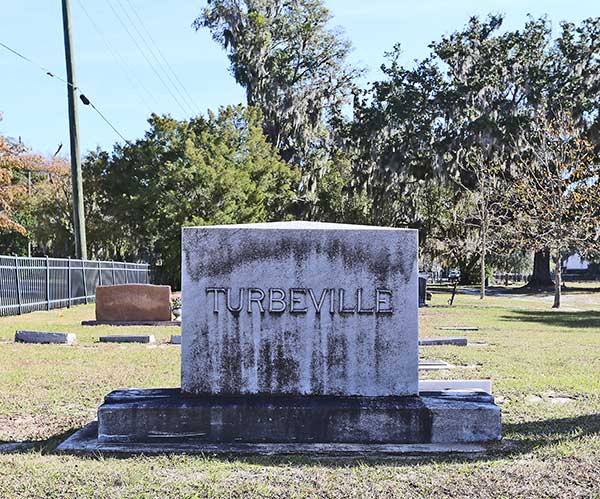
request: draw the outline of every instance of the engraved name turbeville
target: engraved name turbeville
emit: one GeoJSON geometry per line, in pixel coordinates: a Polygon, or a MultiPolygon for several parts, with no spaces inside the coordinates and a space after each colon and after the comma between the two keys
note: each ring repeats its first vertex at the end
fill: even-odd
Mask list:
{"type": "Polygon", "coordinates": [[[306,314],[311,306],[316,314],[323,312],[346,314],[393,314],[392,291],[387,289],[375,289],[371,297],[372,306],[368,306],[369,300],[361,287],[352,292],[344,289],[328,288],[316,291],[311,288],[291,288],[287,290],[280,288],[271,288],[267,290],[257,287],[242,288],[238,290],[222,287],[206,287],[206,293],[212,295],[213,312],[218,313],[226,311],[233,313],[239,313],[244,311],[248,313],[286,313],[306,314]]]}
{"type": "Polygon", "coordinates": [[[418,348],[417,232],[413,230],[306,222],[259,224],[184,228],[182,235],[182,287],[183,293],[182,356],[182,390],[189,394],[239,395],[254,394],[289,395],[354,395],[369,396],[410,395],[417,393],[418,348]]]}

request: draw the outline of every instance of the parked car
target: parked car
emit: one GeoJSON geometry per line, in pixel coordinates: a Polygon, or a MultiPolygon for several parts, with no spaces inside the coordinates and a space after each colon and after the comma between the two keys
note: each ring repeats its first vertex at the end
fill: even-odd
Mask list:
{"type": "Polygon", "coordinates": [[[450,270],[448,274],[448,278],[451,280],[456,280],[460,278],[460,271],[458,270],[450,270]]]}

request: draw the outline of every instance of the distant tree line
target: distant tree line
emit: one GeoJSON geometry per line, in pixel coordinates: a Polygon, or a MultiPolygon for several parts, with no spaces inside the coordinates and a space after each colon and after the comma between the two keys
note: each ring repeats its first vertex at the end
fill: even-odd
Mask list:
{"type": "MultiPolygon", "coordinates": [[[[358,82],[363,71],[348,62],[351,45],[341,30],[331,26],[331,15],[321,0],[210,0],[193,24],[196,29],[207,29],[227,53],[233,78],[246,90],[246,103],[185,121],[153,115],[144,138],[115,146],[112,152],[97,150],[83,162],[90,252],[97,257],[150,261],[163,271],[163,279],[176,285],[179,272],[179,234],[181,225],[303,219],[419,228],[422,266],[426,269],[435,264],[460,269],[462,280],[483,283],[493,268],[518,271],[528,250],[536,253],[533,285],[550,285],[549,262],[576,250],[593,257],[600,200],[596,195],[598,152],[600,148],[600,18],[584,20],[581,24],[563,23],[554,37],[548,18],[530,18],[520,30],[504,31],[502,16],[472,17],[464,28],[431,43],[429,56],[408,68],[400,64],[401,46],[392,47],[382,68],[383,78],[361,88],[358,82]],[[549,229],[549,212],[561,226],[549,229]],[[539,181],[551,176],[555,182],[539,181]]],[[[63,254],[69,245],[68,189],[45,189],[48,175],[33,182],[44,193],[43,202],[15,203],[14,219],[30,232],[36,251],[63,254]],[[40,234],[41,221],[55,228],[40,234]]],[[[5,223],[3,245],[25,238],[21,235],[8,235],[5,223]]]]}

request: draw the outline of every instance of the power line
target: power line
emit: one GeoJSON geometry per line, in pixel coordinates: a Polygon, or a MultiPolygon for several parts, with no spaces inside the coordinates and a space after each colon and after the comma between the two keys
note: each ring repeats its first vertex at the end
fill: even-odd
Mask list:
{"type": "Polygon", "coordinates": [[[106,2],[109,6],[113,12],[115,16],[119,22],[123,27],[136,46],[142,56],[146,61],[152,70],[158,78],[167,91],[180,108],[184,114],[184,115],[188,113],[179,100],[174,94],[171,89],[166,83],[160,74],[156,69],[127,26],[115,8],[110,0],[106,0],[106,2]]]}
{"type": "MultiPolygon", "coordinates": [[[[156,52],[148,42],[145,35],[140,31],[122,3],[118,0],[115,0],[125,15],[128,21],[133,28],[156,63],[158,67],[166,77],[183,104],[187,106],[192,115],[196,112],[182,93],[177,85],[176,81],[172,77],[165,67],[165,66],[157,55],[156,52]]],[[[133,8],[131,7],[138,19],[141,26],[145,29],[143,23],[133,8]]]]}
{"type": "Polygon", "coordinates": [[[149,39],[156,49],[160,57],[164,62],[166,66],[169,70],[184,93],[187,98],[188,103],[191,104],[191,107],[195,108],[196,112],[200,113],[199,108],[185,86],[180,79],[161,50],[159,44],[157,44],[150,31],[145,24],[133,6],[130,0],[125,0],[128,5],[130,9],[138,20],[143,29],[147,35],[149,39]]]}
{"type": "Polygon", "coordinates": [[[42,70],[47,76],[55,78],[72,87],[72,84],[66,80],[59,76],[55,74],[46,68],[42,66],[20,53],[1,42],[0,41],[0,46],[1,46],[14,54],[20,58],[32,64],[42,70]]]}
{"type": "Polygon", "coordinates": [[[79,5],[99,36],[103,41],[107,49],[131,85],[143,105],[152,113],[154,107],[149,104],[144,93],[156,104],[157,100],[154,96],[140,80],[136,76],[134,72],[130,72],[127,68],[127,63],[121,54],[117,51],[104,34],[85,6],[82,0],[77,0],[79,5]]]}
{"type": "Polygon", "coordinates": [[[0,45],[1,46],[15,55],[40,69],[48,76],[52,78],[55,78],[66,84],[79,94],[80,99],[84,105],[88,105],[94,109],[98,114],[115,132],[121,139],[127,142],[127,140],[87,97],[83,93],[79,88],[73,85],[68,81],[35,62],[21,53],[1,42],[0,45]]]}
{"type": "Polygon", "coordinates": [[[123,137],[123,136],[101,112],[83,93],[80,93],[80,100],[82,101],[84,105],[88,105],[92,107],[99,115],[115,132],[117,134],[126,142],[128,141],[123,137]]]}

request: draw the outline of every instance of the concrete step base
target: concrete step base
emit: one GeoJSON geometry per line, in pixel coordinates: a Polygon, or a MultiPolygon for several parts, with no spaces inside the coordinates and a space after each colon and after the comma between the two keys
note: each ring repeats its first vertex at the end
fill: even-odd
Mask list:
{"type": "Polygon", "coordinates": [[[98,442],[102,444],[129,443],[149,444],[174,443],[193,445],[212,443],[242,443],[253,444],[272,443],[409,444],[490,442],[501,439],[501,421],[500,410],[491,395],[479,390],[430,391],[406,397],[266,396],[185,396],[177,389],[146,389],[142,390],[120,390],[108,394],[98,412],[98,442]]]}
{"type": "Polygon", "coordinates": [[[149,443],[102,443],[98,441],[98,422],[94,421],[72,435],[56,448],[56,452],[63,454],[120,456],[176,454],[190,454],[234,456],[275,456],[298,455],[320,460],[325,458],[342,459],[415,459],[440,455],[457,454],[468,456],[482,456],[499,445],[495,442],[487,443],[388,444],[355,444],[321,443],[306,444],[296,443],[188,443],[167,442],[149,443]]]}

